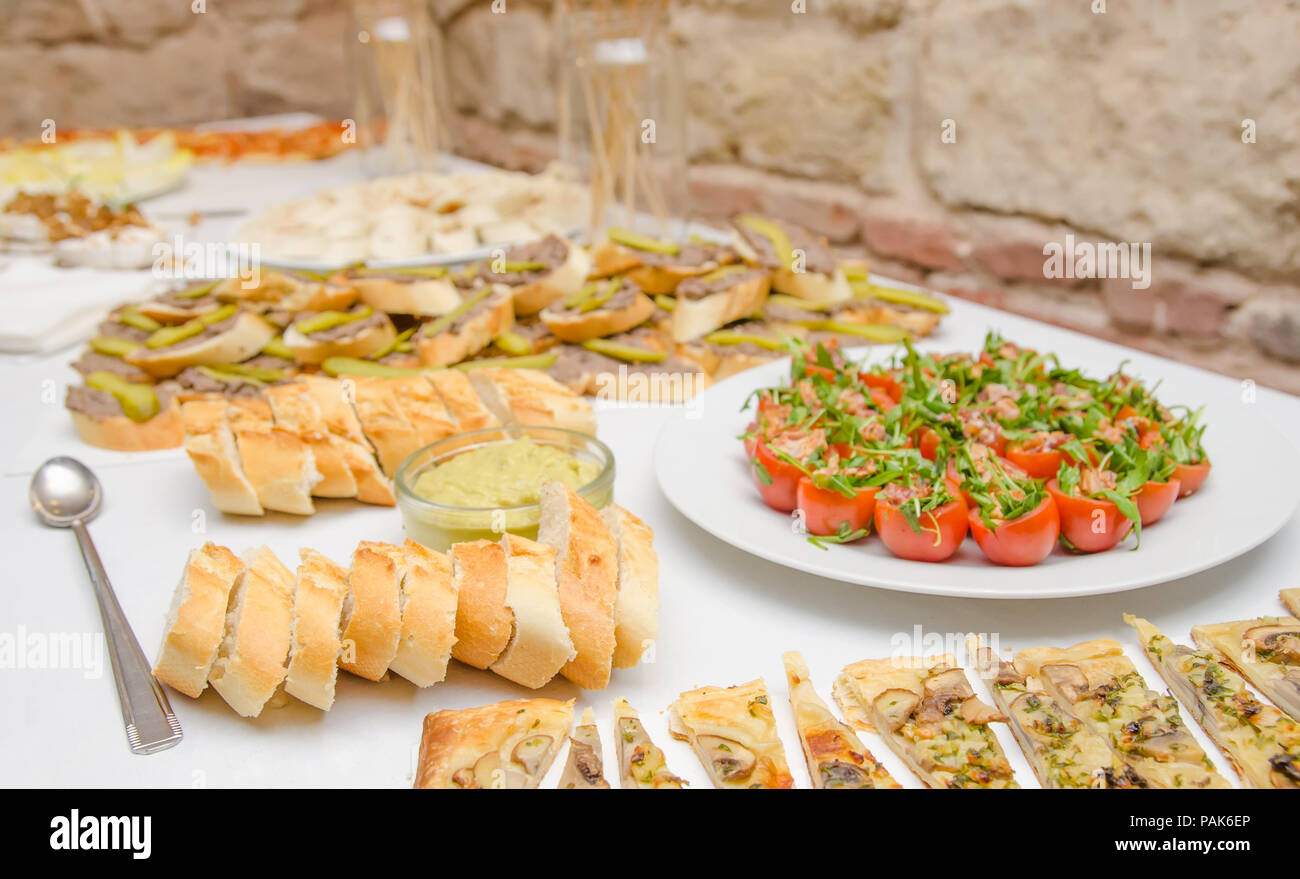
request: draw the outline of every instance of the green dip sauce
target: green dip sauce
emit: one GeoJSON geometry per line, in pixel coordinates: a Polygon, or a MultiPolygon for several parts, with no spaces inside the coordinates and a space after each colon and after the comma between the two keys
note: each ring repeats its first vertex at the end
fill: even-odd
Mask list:
{"type": "Polygon", "coordinates": [[[542,484],[551,481],[559,481],[575,491],[597,478],[601,467],[595,462],[583,460],[554,446],[539,444],[527,438],[489,445],[459,454],[419,476],[413,491],[427,500],[450,506],[481,508],[501,508],[538,502],[542,484]]]}

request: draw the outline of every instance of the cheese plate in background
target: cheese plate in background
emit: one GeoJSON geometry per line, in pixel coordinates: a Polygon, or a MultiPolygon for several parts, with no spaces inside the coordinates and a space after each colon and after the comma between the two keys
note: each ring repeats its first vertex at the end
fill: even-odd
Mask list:
{"type": "MultiPolygon", "coordinates": [[[[875,535],[853,543],[819,548],[794,530],[792,517],[769,509],[759,497],[739,438],[753,414],[740,410],[753,391],[788,381],[790,362],[786,359],[738,374],[706,390],[687,410],[669,415],[655,446],[654,466],[659,486],[673,506],[691,521],[723,541],[753,555],[799,571],[845,582],[910,592],[963,597],[1014,599],[1082,596],[1129,590],[1184,577],[1227,561],[1250,550],[1278,531],[1296,511],[1300,471],[1295,447],[1245,403],[1226,399],[1198,399],[1196,388],[1160,387],[1162,401],[1204,406],[1205,446],[1214,471],[1198,493],[1177,503],[1164,520],[1142,531],[1140,548],[1131,552],[1132,537],[1103,554],[1075,555],[1058,548],[1041,564],[1018,569],[988,563],[973,540],[965,540],[954,556],[943,563],[914,562],[893,556],[875,535]],[[1260,492],[1260,486],[1289,486],[1292,490],[1260,492]]],[[[1093,376],[1106,376],[1118,365],[1062,359],[1093,376]]],[[[889,348],[848,350],[848,356],[860,360],[871,350],[873,362],[888,356],[889,348]]],[[[930,343],[926,350],[954,350],[954,345],[930,343]]],[[[1160,375],[1142,376],[1153,383],[1160,375]]]]}

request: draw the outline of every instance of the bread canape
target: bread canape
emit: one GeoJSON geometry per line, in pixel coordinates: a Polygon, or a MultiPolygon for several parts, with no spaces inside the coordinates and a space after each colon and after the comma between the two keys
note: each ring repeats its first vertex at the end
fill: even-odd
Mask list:
{"type": "Polygon", "coordinates": [[[676,302],[672,310],[671,323],[671,335],[675,342],[687,342],[732,322],[761,313],[770,288],[771,274],[765,270],[736,265],[728,265],[709,273],[685,279],[676,289],[676,302]]]}
{"type": "Polygon", "coordinates": [[[627,331],[647,320],[655,312],[654,304],[636,284],[623,278],[587,282],[578,292],[552,303],[540,313],[541,320],[556,337],[564,341],[576,343],[627,331]]]}
{"type": "Polygon", "coordinates": [[[246,304],[249,308],[260,308],[292,313],[335,311],[349,308],[357,301],[358,291],[350,280],[307,272],[262,270],[255,276],[238,276],[226,279],[217,284],[213,292],[221,300],[246,304]]]}
{"type": "Polygon", "coordinates": [[[698,361],[676,355],[666,335],[650,327],[639,327],[630,331],[609,337],[589,340],[579,345],[566,344],[555,350],[556,358],[547,373],[576,394],[596,396],[603,399],[626,400],[642,403],[680,403],[688,400],[708,386],[710,378],[706,370],[698,361]]]}
{"type": "Polygon", "coordinates": [[[170,382],[154,385],[129,381],[111,372],[101,370],[88,373],[85,384],[68,386],[65,402],[75,430],[82,441],[92,446],[119,451],[141,451],[174,448],[181,444],[183,436],[176,385],[170,382]]]}
{"type": "Polygon", "coordinates": [[[766,321],[741,321],[708,333],[701,337],[678,345],[677,350],[682,357],[697,364],[716,382],[737,373],[789,355],[789,340],[802,338],[807,333],[799,328],[779,328],[766,321]]]}
{"type": "Polygon", "coordinates": [[[405,314],[436,317],[452,311],[462,301],[445,268],[435,266],[421,267],[387,268],[353,267],[336,276],[336,281],[351,285],[356,291],[361,302],[377,310],[393,314],[405,314]]]}
{"type": "Polygon", "coordinates": [[[139,347],[124,355],[125,362],[153,376],[161,378],[174,376],[187,366],[239,363],[259,353],[275,335],[275,328],[261,317],[250,312],[238,310],[235,305],[226,305],[193,318],[181,324],[165,326],[151,333],[139,347]]]}
{"type": "Polygon", "coordinates": [[[451,311],[422,325],[412,338],[421,363],[427,366],[445,366],[463,361],[489,346],[495,338],[512,328],[514,323],[513,299],[511,289],[503,285],[482,284],[463,294],[461,302],[451,311]]]}
{"type": "Polygon", "coordinates": [[[736,262],[738,257],[734,249],[724,244],[694,240],[682,243],[652,237],[618,228],[610,228],[607,239],[593,247],[591,276],[603,277],[624,274],[649,294],[672,293],[684,279],[710,273],[722,266],[736,262]]]}
{"type": "Polygon", "coordinates": [[[316,313],[301,313],[283,332],[283,342],[299,363],[319,364],[331,357],[366,358],[387,348],[395,342],[397,333],[389,316],[365,304],[346,311],[324,311],[316,313]]]}
{"type": "Polygon", "coordinates": [[[511,289],[514,311],[517,316],[535,314],[553,302],[576,293],[584,284],[592,261],[586,250],[572,242],[552,234],[538,240],[512,247],[477,267],[478,277],[492,283],[501,284],[511,289]]]}
{"type": "Polygon", "coordinates": [[[736,230],[735,247],[747,263],[772,270],[772,290],[816,302],[837,302],[851,298],[852,290],[845,274],[838,264],[825,239],[814,236],[796,225],[753,215],[740,215],[732,221],[736,230]]]}

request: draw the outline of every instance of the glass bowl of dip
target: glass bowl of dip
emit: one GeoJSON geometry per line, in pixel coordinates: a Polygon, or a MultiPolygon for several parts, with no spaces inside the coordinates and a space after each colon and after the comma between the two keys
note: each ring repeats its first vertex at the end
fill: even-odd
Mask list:
{"type": "Polygon", "coordinates": [[[535,540],[540,519],[539,495],[542,484],[558,478],[599,510],[612,502],[615,466],[613,453],[603,442],[587,434],[558,427],[512,426],[471,431],[447,437],[416,451],[401,464],[395,477],[397,499],[407,536],[432,549],[444,551],[454,543],[483,539],[497,540],[506,531],[535,540]]]}

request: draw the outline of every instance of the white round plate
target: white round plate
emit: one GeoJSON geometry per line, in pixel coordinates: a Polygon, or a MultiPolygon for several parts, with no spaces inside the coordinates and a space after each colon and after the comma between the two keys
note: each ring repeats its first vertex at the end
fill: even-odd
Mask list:
{"type": "MultiPolygon", "coordinates": [[[[673,506],[702,529],[747,553],[800,571],[842,581],[902,591],[964,597],[1018,599],[1080,596],[1129,590],[1194,574],[1247,552],[1277,532],[1295,512],[1300,478],[1296,447],[1246,405],[1226,400],[1205,401],[1206,445],[1214,469],[1201,490],[1176,504],[1163,520],[1142,531],[1141,548],[1131,552],[1132,537],[1111,552],[1072,556],[1059,547],[1042,564],[1027,568],[1000,567],[986,561],[973,539],[967,539],[953,557],[942,563],[914,562],[893,557],[874,534],[863,541],[820,549],[792,529],[792,519],[765,506],[753,483],[739,437],[752,416],[740,409],[753,390],[781,383],[788,378],[789,359],[743,372],[708,389],[689,407],[673,412],[657,439],[654,461],[658,483],[673,506]]],[[[1172,402],[1184,402],[1168,392],[1160,395],[1172,402]]]]}

